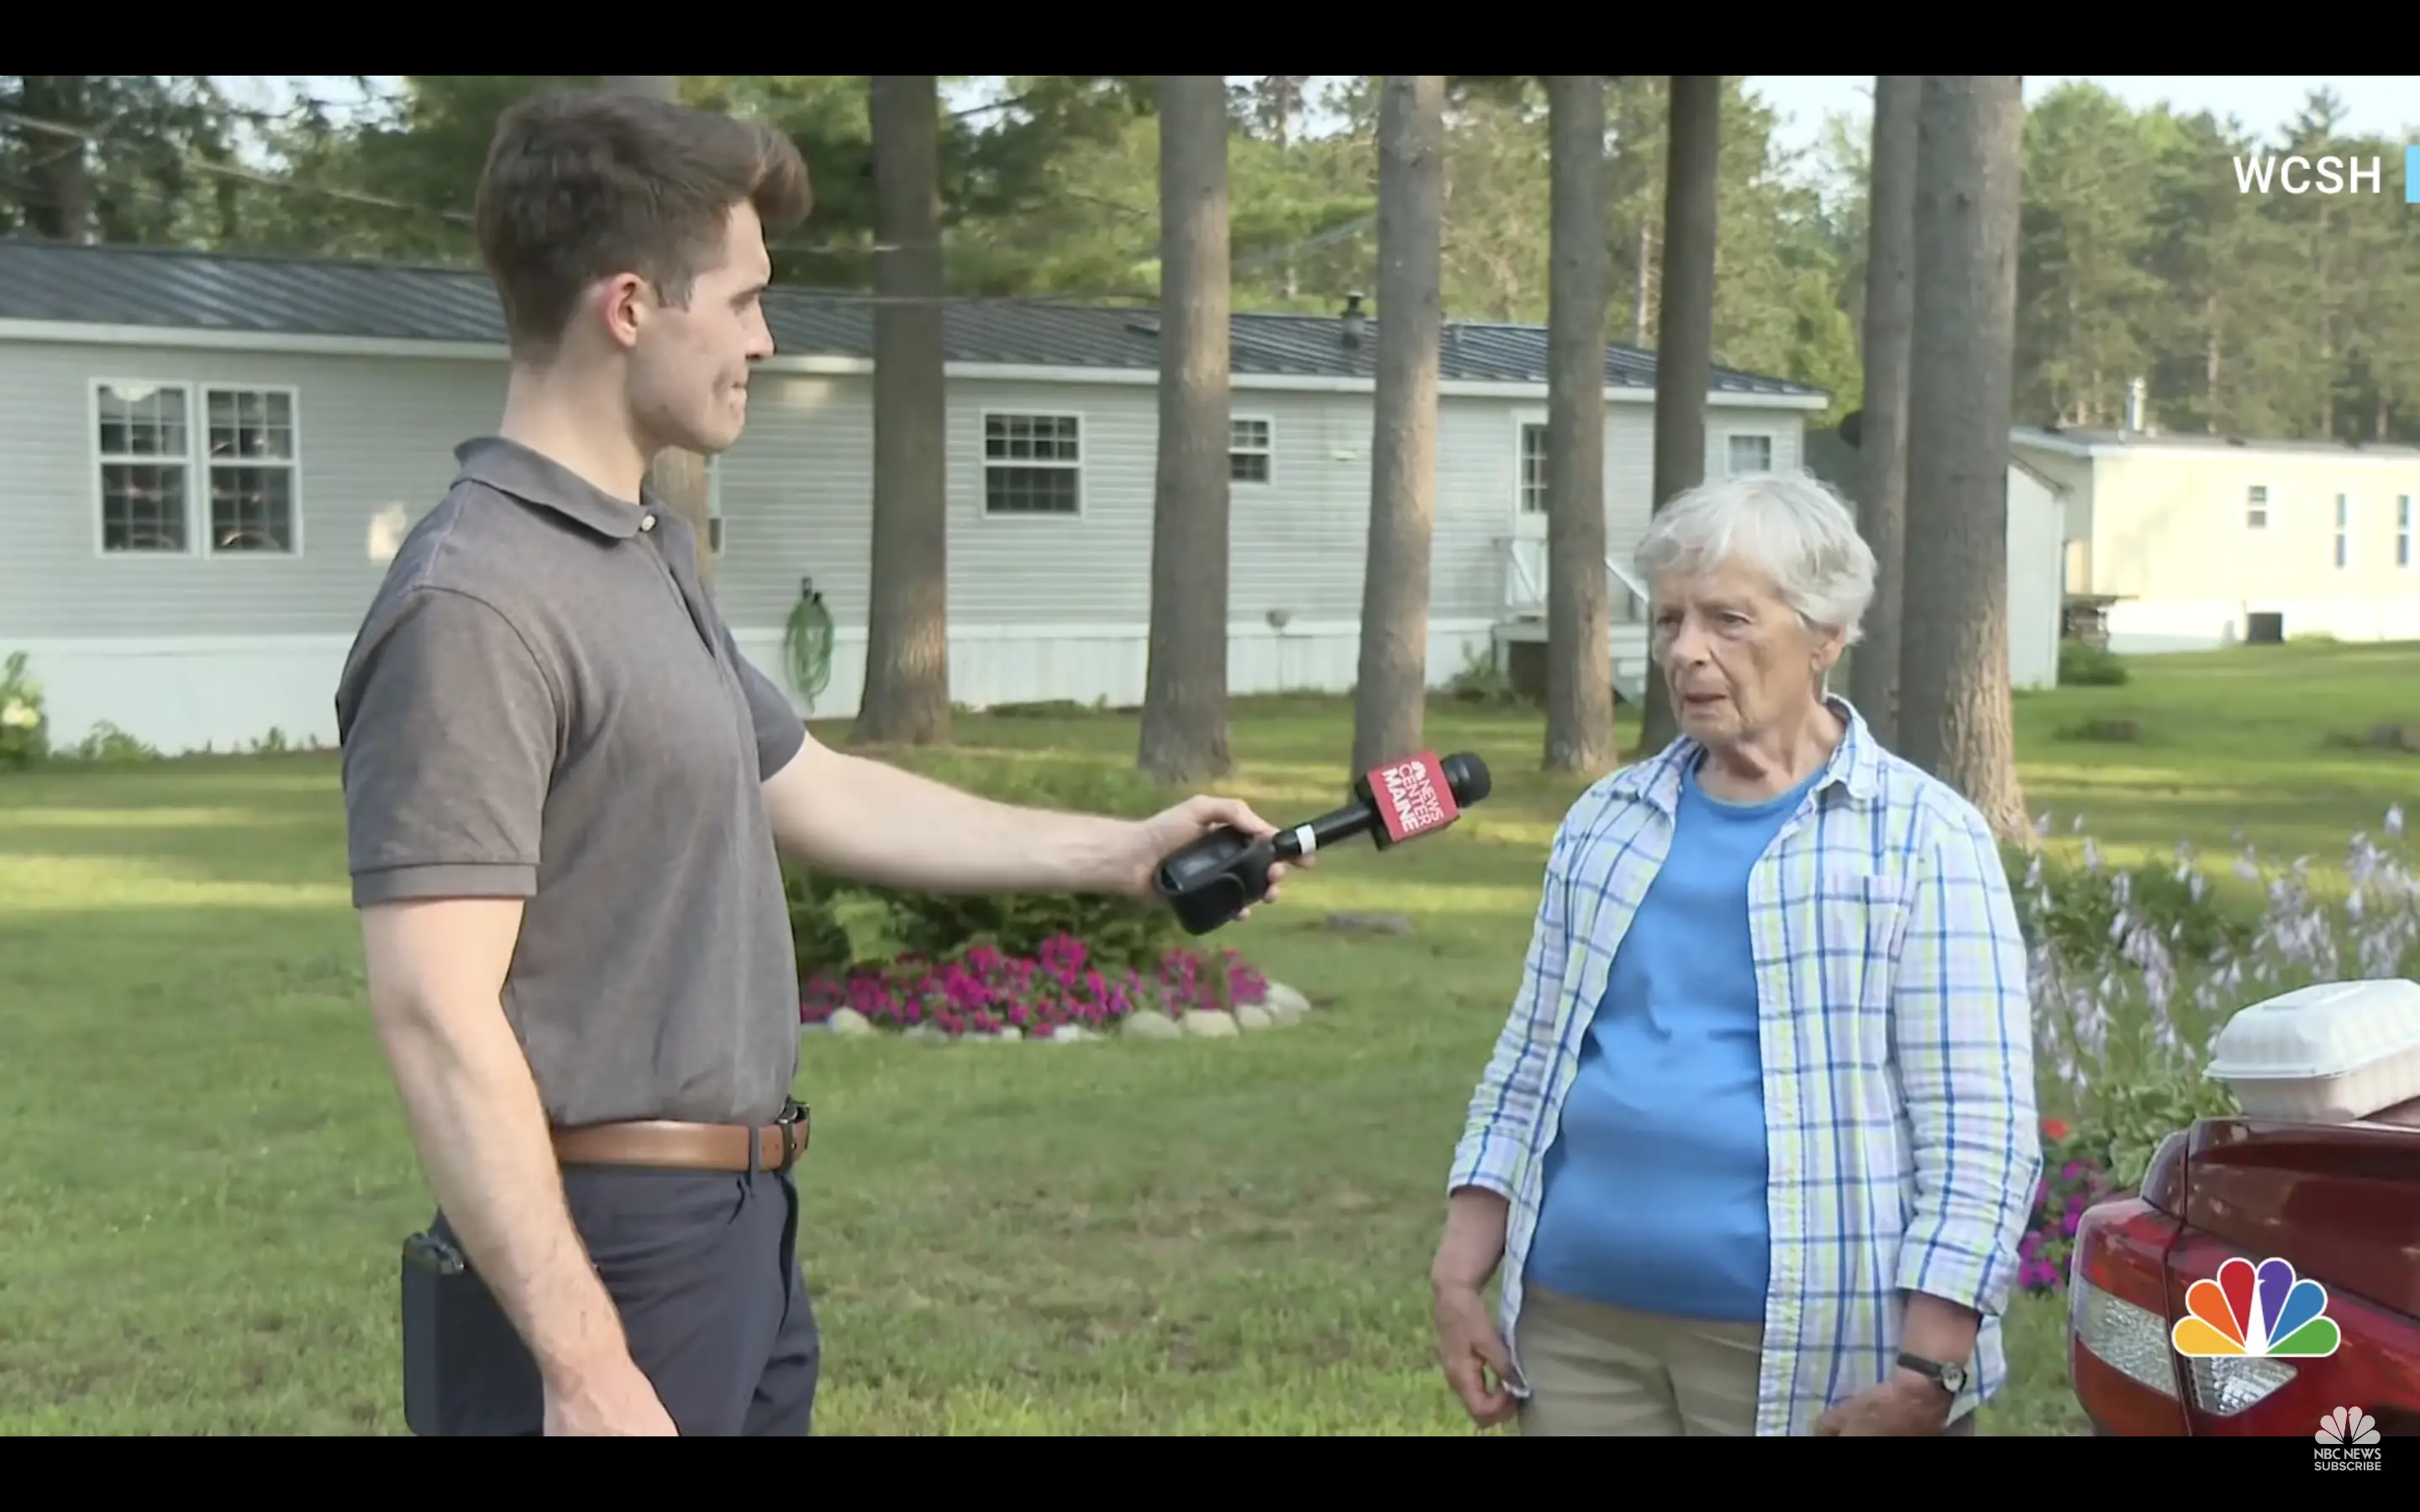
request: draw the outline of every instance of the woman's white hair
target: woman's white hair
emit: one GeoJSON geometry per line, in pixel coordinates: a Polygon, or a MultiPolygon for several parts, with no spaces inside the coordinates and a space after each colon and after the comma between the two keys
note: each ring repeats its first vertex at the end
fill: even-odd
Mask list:
{"type": "Polygon", "coordinates": [[[1755,567],[1772,579],[1785,602],[1810,625],[1822,631],[1844,630],[1850,644],[1861,639],[1862,620],[1874,593],[1876,563],[1850,508],[1833,490],[1805,472],[1734,475],[1685,491],[1657,512],[1635,556],[1635,565],[1650,587],[1671,572],[1692,577],[1729,560],[1755,567]]]}

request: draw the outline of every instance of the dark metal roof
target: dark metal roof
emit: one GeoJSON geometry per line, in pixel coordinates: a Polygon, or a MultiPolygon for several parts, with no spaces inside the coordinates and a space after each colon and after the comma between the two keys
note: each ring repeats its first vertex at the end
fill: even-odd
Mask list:
{"type": "MultiPolygon", "coordinates": [[[[498,303],[485,270],[455,267],[310,260],[151,247],[87,246],[0,238],[0,319],[278,334],[501,345],[505,339],[498,303]]],[[[1156,314],[1150,308],[1089,306],[1035,299],[954,301],[944,309],[944,353],[951,362],[1152,371],[1159,365],[1156,314]]],[[[1377,321],[1370,319],[1357,347],[1345,347],[1339,317],[1238,312],[1233,321],[1231,365],[1235,374],[1363,378],[1373,376],[1377,321]]],[[[766,295],[769,325],[782,353],[872,359],[872,305],[857,296],[779,285],[766,295]]],[[[1544,383],[1547,334],[1543,327],[1449,320],[1440,350],[1444,380],[1544,383]]],[[[1618,346],[1607,347],[1605,379],[1611,387],[1653,388],[1655,368],[1652,353],[1618,346]]],[[[1715,369],[1712,393],[1819,396],[1823,390],[1778,378],[1715,369]]]]}

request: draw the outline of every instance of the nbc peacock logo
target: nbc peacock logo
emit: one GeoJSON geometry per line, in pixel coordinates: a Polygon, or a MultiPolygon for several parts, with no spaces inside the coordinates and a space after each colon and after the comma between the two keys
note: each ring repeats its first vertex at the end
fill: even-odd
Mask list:
{"type": "Polygon", "coordinates": [[[2380,1434],[2374,1417],[2359,1407],[2338,1406],[2321,1417],[2315,1437],[2315,1467],[2321,1470],[2354,1470],[2375,1472],[2381,1468],[2380,1434]]]}
{"type": "Polygon", "coordinates": [[[2188,1314],[2172,1328],[2172,1345],[2179,1354],[2190,1357],[2327,1357],[2335,1354],[2341,1341],[2337,1323],[2325,1316],[2326,1295],[2319,1282],[2297,1277],[2289,1262],[2272,1257],[2256,1266],[2243,1258],[2229,1258],[2219,1269],[2216,1279],[2195,1280],[2185,1294],[2188,1314]]]}

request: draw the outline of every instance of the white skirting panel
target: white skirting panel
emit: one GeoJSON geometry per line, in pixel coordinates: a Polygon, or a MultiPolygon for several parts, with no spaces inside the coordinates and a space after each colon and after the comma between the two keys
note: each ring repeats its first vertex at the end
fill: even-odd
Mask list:
{"type": "Polygon", "coordinates": [[[2218,649],[2244,641],[2249,612],[2278,612],[2286,638],[2325,635],[2348,641],[2420,640],[2420,594],[2314,600],[2182,601],[2122,601],[2109,606],[2108,624],[2111,650],[2122,656],[2218,649]]]}
{"type": "MultiPolygon", "coordinates": [[[[287,748],[335,745],[334,693],[350,636],[260,636],[138,640],[56,640],[0,644],[0,654],[23,649],[47,699],[54,746],[71,747],[101,724],[112,726],[165,753],[249,749],[276,733],[287,748]]],[[[957,625],[951,634],[953,700],[970,706],[1052,700],[1129,705],[1141,702],[1147,665],[1147,625],[957,625]]],[[[1295,622],[1280,633],[1262,623],[1238,623],[1230,627],[1230,686],[1233,692],[1344,691],[1357,680],[1357,625],[1348,622],[1295,622]]],[[[829,686],[809,713],[814,718],[852,717],[862,689],[865,635],[861,625],[837,627],[829,686]]],[[[1447,683],[1490,646],[1490,621],[1440,619],[1430,625],[1428,674],[1433,687],[1447,683]]],[[[734,632],[742,653],[779,683],[783,631],[770,626],[734,632]]]]}

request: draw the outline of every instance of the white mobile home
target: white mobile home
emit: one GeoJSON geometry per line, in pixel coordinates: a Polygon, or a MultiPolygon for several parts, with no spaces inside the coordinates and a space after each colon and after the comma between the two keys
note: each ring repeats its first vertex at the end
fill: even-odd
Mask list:
{"type": "Polygon", "coordinates": [[[2027,426],[2013,432],[2013,448],[2069,489],[2066,573],[2071,592],[2106,598],[2109,645],[2125,656],[2198,650],[2312,634],[2371,641],[2420,639],[2420,564],[2414,564],[2415,496],[2420,496],[2420,448],[2397,444],[2161,433],[2155,429],[2059,430],[2027,426]]]}
{"type": "MultiPolygon", "coordinates": [[[[434,504],[454,474],[453,447],[495,426],[506,378],[502,324],[490,285],[478,270],[309,262],[164,250],[0,241],[0,422],[9,546],[0,556],[0,656],[25,650],[49,699],[54,743],[72,743],[104,721],[163,750],[240,747],[276,731],[289,743],[334,742],[333,689],[345,654],[401,527],[434,504]]],[[[1028,301],[962,301],[947,309],[950,648],[954,698],[970,705],[1045,699],[1139,702],[1144,683],[1159,351],[1151,312],[1028,301]]],[[[1348,687],[1355,677],[1371,469],[1373,339],[1357,318],[1236,315],[1233,336],[1232,686],[1236,692],[1348,687]]],[[[852,297],[783,288],[766,301],[778,349],[752,387],[748,432],[712,471],[721,543],[716,594],[744,651],[772,672],[801,579],[812,579],[836,620],[835,666],[815,717],[853,714],[862,679],[872,488],[870,308],[852,297]]],[[[1441,684],[1480,656],[1543,637],[1544,330],[1451,321],[1443,339],[1429,669],[1441,684]]],[[[1773,378],[1717,371],[1708,400],[1709,471],[1797,467],[1806,415],[1827,404],[1822,391],[1773,378]]],[[[1650,355],[1614,347],[1606,357],[1606,506],[1612,560],[1623,564],[1650,512],[1654,374],[1650,355]]],[[[1633,688],[1645,671],[1639,608],[1615,584],[1617,680],[1633,688]]]]}
{"type": "MultiPolygon", "coordinates": [[[[2063,557],[2069,487],[2012,449],[2006,477],[2007,643],[2011,688],[2022,692],[2056,687],[2066,587],[2063,557]]],[[[1855,445],[1836,427],[1808,432],[1805,443],[1807,471],[1856,503],[1860,486],[1855,445]]]]}

